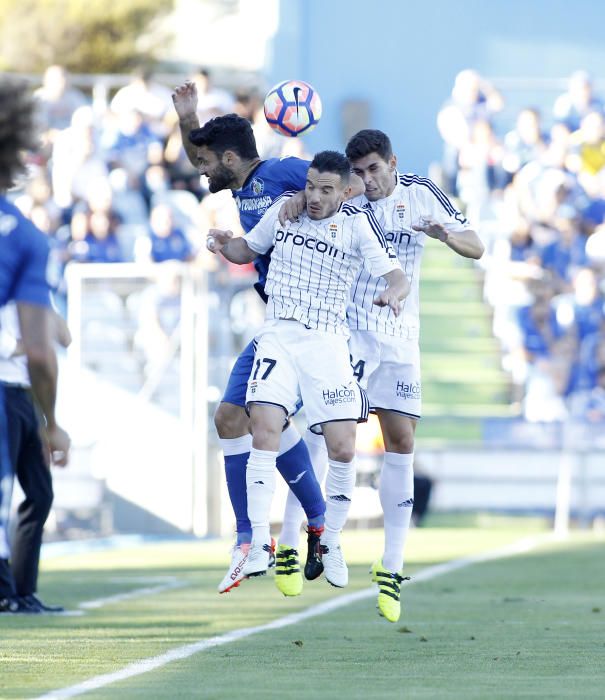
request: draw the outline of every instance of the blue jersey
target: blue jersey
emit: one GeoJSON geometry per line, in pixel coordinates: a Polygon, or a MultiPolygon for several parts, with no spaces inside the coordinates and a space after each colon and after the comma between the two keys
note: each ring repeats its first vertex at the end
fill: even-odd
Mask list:
{"type": "MultiPolygon", "coordinates": [[[[274,158],[263,161],[251,172],[241,189],[232,192],[240,213],[240,223],[247,234],[260,220],[268,208],[283,194],[292,194],[305,188],[309,162],[295,157],[274,158]]],[[[259,275],[259,279],[254,287],[266,303],[267,297],[264,290],[270,259],[270,251],[257,257],[253,263],[259,275]]]]}
{"type": "Polygon", "coordinates": [[[41,232],[13,205],[7,201],[5,197],[0,196],[0,308],[9,301],[24,302],[44,306],[50,306],[50,289],[47,279],[47,269],[49,254],[49,244],[46,236],[41,232]]]}

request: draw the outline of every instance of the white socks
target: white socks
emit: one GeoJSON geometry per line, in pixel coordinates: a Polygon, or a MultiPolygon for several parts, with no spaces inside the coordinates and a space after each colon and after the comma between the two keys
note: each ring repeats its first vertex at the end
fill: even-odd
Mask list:
{"type": "Polygon", "coordinates": [[[245,435],[237,438],[229,439],[225,439],[219,438],[219,443],[221,446],[224,456],[230,456],[248,453],[252,448],[252,437],[249,433],[245,435]]]}
{"type": "Polygon", "coordinates": [[[326,507],[324,532],[321,536],[321,542],[327,544],[338,542],[340,532],[346,523],[356,479],[355,460],[345,463],[330,460],[326,482],[326,507]]]}
{"type": "MultiPolygon", "coordinates": [[[[305,513],[294,493],[289,488],[285,505],[282,528],[279,537],[279,543],[298,549],[300,545],[300,531],[301,525],[305,518],[305,513]]],[[[309,451],[312,465],[318,482],[322,485],[328,466],[327,449],[323,435],[317,435],[307,429],[304,438],[305,443],[309,451]]],[[[291,428],[296,428],[292,425],[282,434],[282,441],[291,428]]],[[[280,443],[280,454],[282,454],[282,447],[280,443]]]]}
{"type": "Polygon", "coordinates": [[[403,565],[405,542],[409,528],[412,511],[414,490],[413,481],[413,454],[402,454],[385,452],[383,465],[380,477],[379,494],[384,516],[384,536],[385,542],[382,563],[385,569],[394,572],[400,572],[403,565]]]}
{"type": "Polygon", "coordinates": [[[271,502],[275,490],[276,478],[276,459],[279,453],[269,451],[259,450],[252,447],[248,461],[246,475],[248,507],[248,516],[251,522],[253,533],[253,542],[260,544],[270,543],[270,527],[269,523],[271,502]]]}

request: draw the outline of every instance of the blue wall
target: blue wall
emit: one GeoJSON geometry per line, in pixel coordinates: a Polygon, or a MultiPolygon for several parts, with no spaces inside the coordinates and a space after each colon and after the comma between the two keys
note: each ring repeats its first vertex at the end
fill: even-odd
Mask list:
{"type": "Polygon", "coordinates": [[[266,78],[270,84],[289,78],[305,79],[316,87],[322,98],[325,113],[320,125],[306,138],[312,151],[343,146],[340,113],[344,99],[362,99],[371,102],[371,125],[390,134],[402,170],[425,174],[429,163],[441,155],[441,143],[435,124],[437,111],[450,92],[457,71],[471,67],[492,78],[535,78],[544,79],[547,90],[502,92],[512,109],[526,102],[548,108],[561,87],[551,79],[564,79],[577,68],[588,69],[596,79],[605,78],[605,3],[600,0],[491,0],[434,0],[427,2],[400,0],[280,0],[280,26],[271,49],[266,78]]]}

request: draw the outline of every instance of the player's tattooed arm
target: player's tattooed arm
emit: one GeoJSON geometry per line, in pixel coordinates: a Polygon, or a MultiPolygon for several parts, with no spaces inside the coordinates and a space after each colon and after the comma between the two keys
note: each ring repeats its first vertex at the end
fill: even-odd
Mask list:
{"type": "Polygon", "coordinates": [[[224,231],[216,229],[210,229],[207,238],[207,249],[216,254],[220,252],[226,259],[235,264],[246,264],[252,262],[259,254],[251,249],[243,237],[238,237],[234,238],[232,231],[224,231]]]}
{"type": "Polygon", "coordinates": [[[200,127],[199,120],[197,114],[197,88],[193,82],[188,81],[181,85],[176,87],[172,95],[173,103],[179,119],[179,126],[184,149],[189,160],[194,167],[198,169],[197,147],[189,141],[189,135],[191,131],[200,127]]]}

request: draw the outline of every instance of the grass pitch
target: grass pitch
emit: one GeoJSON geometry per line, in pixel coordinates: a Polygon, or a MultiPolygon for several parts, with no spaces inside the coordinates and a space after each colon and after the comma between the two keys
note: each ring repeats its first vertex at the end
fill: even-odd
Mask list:
{"type": "MultiPolygon", "coordinates": [[[[605,535],[576,533],[564,542],[547,542],[527,554],[476,564],[407,587],[403,594],[404,612],[399,623],[391,624],[377,617],[373,597],[282,629],[253,635],[243,640],[207,650],[134,677],[83,694],[87,698],[306,698],[602,698],[605,694],[605,535]]],[[[0,698],[31,698],[124,668],[131,663],[234,629],[255,626],[369,586],[368,565],[381,548],[381,532],[349,532],[343,544],[351,572],[351,586],[339,592],[322,580],[305,584],[303,595],[287,600],[274,587],[273,576],[246,582],[234,592],[220,596],[215,591],[227,563],[228,542],[173,542],[46,559],[40,583],[42,597],[78,610],[78,603],[103,600],[101,607],[84,609],[81,616],[0,616],[0,698]],[[146,588],[129,599],[108,598],[146,588]],[[167,589],[153,593],[157,585],[167,589]]],[[[412,531],[407,551],[408,574],[441,562],[499,547],[526,536],[533,523],[486,520],[471,528],[433,527],[412,531]]]]}

